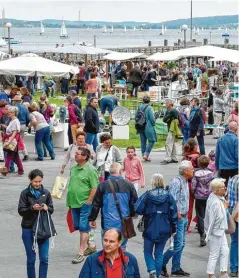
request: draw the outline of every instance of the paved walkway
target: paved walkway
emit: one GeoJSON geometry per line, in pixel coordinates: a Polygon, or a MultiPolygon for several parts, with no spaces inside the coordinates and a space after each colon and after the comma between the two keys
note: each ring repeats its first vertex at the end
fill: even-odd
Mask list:
{"type": "MultiPolygon", "coordinates": [[[[26,175],[23,177],[14,178],[12,177],[5,180],[0,180],[0,232],[1,236],[0,245],[0,262],[1,260],[0,275],[1,278],[26,277],[25,263],[26,259],[24,247],[21,240],[21,229],[20,224],[21,218],[17,212],[18,199],[21,191],[28,186],[27,174],[34,168],[40,168],[45,173],[44,184],[45,187],[51,190],[55,178],[59,173],[60,166],[64,156],[64,152],[56,148],[56,160],[52,161],[48,159],[43,162],[37,162],[32,160],[24,163],[24,167],[26,175]]],[[[58,234],[55,241],[55,248],[50,251],[49,272],[49,278],[77,278],[82,265],[72,265],[71,260],[77,254],[79,242],[79,237],[77,233],[69,234],[66,224],[65,217],[67,211],[64,200],[54,200],[55,211],[53,215],[53,218],[58,234]]],[[[192,224],[193,233],[187,236],[186,246],[183,253],[182,264],[182,268],[191,273],[191,277],[196,278],[202,278],[206,277],[206,268],[208,256],[208,247],[199,248],[199,236],[193,229],[194,224],[192,224]]],[[[164,152],[155,152],[151,154],[152,163],[144,163],[147,183],[146,189],[140,190],[140,195],[145,190],[150,188],[150,178],[153,173],[163,173],[166,183],[173,177],[177,175],[177,164],[162,166],[158,163],[164,158],[164,152]]],[[[141,277],[148,277],[143,256],[143,242],[140,232],[137,236],[129,241],[128,250],[137,256],[141,273],[141,277]]],[[[207,136],[206,139],[206,146],[207,153],[215,147],[216,141],[207,136]]],[[[100,230],[96,229],[96,235],[97,247],[101,249],[100,230]]],[[[100,226],[99,218],[96,225],[100,226]]],[[[126,151],[122,151],[123,156],[126,151]]]]}

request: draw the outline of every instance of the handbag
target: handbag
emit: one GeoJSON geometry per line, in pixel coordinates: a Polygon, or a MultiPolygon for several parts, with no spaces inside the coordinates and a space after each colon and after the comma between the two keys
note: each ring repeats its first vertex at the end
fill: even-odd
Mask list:
{"type": "Polygon", "coordinates": [[[63,177],[57,176],[55,180],[54,185],[52,189],[51,196],[56,199],[62,199],[63,194],[66,189],[67,185],[67,183],[68,179],[63,177]]]}
{"type": "MultiPolygon", "coordinates": [[[[124,219],[121,211],[119,202],[114,188],[113,182],[110,179],[109,182],[114,198],[117,210],[119,214],[121,220],[122,228],[122,232],[123,236],[125,239],[129,239],[137,235],[136,234],[134,227],[133,220],[131,216],[129,216],[125,218],[124,219]]],[[[116,180],[115,182],[117,183],[116,180]]]]}
{"type": "Polygon", "coordinates": [[[231,214],[229,212],[228,215],[227,219],[228,223],[228,229],[226,230],[225,231],[226,234],[231,234],[235,233],[236,227],[235,222],[231,214]]]}
{"type": "Polygon", "coordinates": [[[137,226],[138,231],[143,233],[145,229],[144,224],[144,218],[145,220],[144,214],[140,219],[137,226]]]}
{"type": "Polygon", "coordinates": [[[102,182],[105,180],[105,163],[107,160],[110,150],[112,146],[113,145],[111,145],[107,152],[106,156],[105,157],[104,162],[101,166],[100,165],[97,169],[99,176],[99,181],[102,182]]]}
{"type": "Polygon", "coordinates": [[[38,212],[38,215],[33,225],[33,229],[32,227],[33,233],[33,250],[36,250],[37,246],[37,241],[40,240],[46,240],[50,238],[53,238],[51,244],[52,249],[54,246],[54,238],[56,235],[56,230],[54,226],[54,224],[50,215],[48,211],[43,210],[38,212]]]}
{"type": "Polygon", "coordinates": [[[8,152],[17,152],[17,147],[18,141],[14,138],[9,144],[9,142],[7,139],[3,144],[3,151],[8,152]]]}
{"type": "Polygon", "coordinates": [[[71,207],[70,209],[69,207],[66,218],[68,227],[71,234],[72,233],[75,231],[73,218],[72,213],[71,207]]]}

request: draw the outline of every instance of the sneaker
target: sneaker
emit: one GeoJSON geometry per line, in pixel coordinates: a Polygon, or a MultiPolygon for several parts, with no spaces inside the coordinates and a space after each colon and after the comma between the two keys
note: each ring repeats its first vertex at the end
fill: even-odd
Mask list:
{"type": "Polygon", "coordinates": [[[96,247],[92,247],[94,248],[88,246],[86,250],[84,252],[84,256],[88,256],[92,254],[97,252],[97,251],[96,247]]]}
{"type": "Polygon", "coordinates": [[[161,276],[165,277],[169,277],[169,274],[168,274],[166,266],[162,266],[161,276]]]}
{"type": "Polygon", "coordinates": [[[84,255],[78,254],[77,254],[76,258],[72,260],[72,264],[77,264],[83,262],[85,258],[84,259],[84,255]]]}
{"type": "Polygon", "coordinates": [[[27,155],[25,155],[23,159],[22,160],[22,161],[26,161],[29,160],[29,156],[27,155]]]}
{"type": "Polygon", "coordinates": [[[180,268],[180,269],[174,272],[171,272],[171,276],[174,277],[189,277],[190,275],[191,274],[184,271],[180,268]]]}
{"type": "Polygon", "coordinates": [[[172,162],[170,161],[168,161],[164,160],[159,163],[162,165],[166,165],[172,162]]]}
{"type": "Polygon", "coordinates": [[[171,160],[170,163],[179,163],[178,160],[171,160]]]}
{"type": "Polygon", "coordinates": [[[156,273],[157,272],[154,272],[149,274],[149,278],[157,278],[156,273]]]}
{"type": "Polygon", "coordinates": [[[238,277],[238,272],[231,272],[230,275],[230,277],[238,277]]]}
{"type": "Polygon", "coordinates": [[[226,272],[224,275],[220,276],[220,278],[229,278],[229,276],[226,272]]]}
{"type": "Polygon", "coordinates": [[[207,245],[206,240],[205,242],[206,235],[204,234],[205,235],[201,235],[200,238],[200,246],[203,247],[207,245]]]}

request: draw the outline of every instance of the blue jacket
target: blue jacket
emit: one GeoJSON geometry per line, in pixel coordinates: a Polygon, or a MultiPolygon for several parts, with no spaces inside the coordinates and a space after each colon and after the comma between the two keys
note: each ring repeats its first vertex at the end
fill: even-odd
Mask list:
{"type": "Polygon", "coordinates": [[[135,205],[135,212],[140,215],[144,215],[144,225],[145,229],[143,233],[143,237],[145,237],[151,241],[158,242],[162,240],[167,239],[171,236],[171,234],[176,232],[177,214],[177,210],[176,203],[173,197],[169,194],[170,193],[161,187],[145,192],[137,201],[135,205]]]}
{"type": "MultiPolygon", "coordinates": [[[[149,141],[155,142],[157,141],[157,137],[155,129],[155,119],[154,112],[152,106],[148,105],[147,109],[146,107],[144,114],[145,113],[146,126],[144,131],[141,132],[144,132],[146,137],[148,140],[149,141]]],[[[138,109],[142,112],[146,105],[146,104],[142,104],[138,109]]]]}
{"type": "Polygon", "coordinates": [[[198,132],[202,133],[199,135],[203,136],[204,134],[204,123],[203,112],[199,105],[198,107],[192,107],[191,112],[190,110],[189,121],[189,129],[195,131],[195,133],[198,132]]]}
{"type": "Polygon", "coordinates": [[[217,170],[236,169],[238,168],[238,138],[236,134],[230,131],[224,135],[220,138],[218,139],[216,147],[215,161],[215,165],[217,170]]]}
{"type": "Polygon", "coordinates": [[[5,92],[1,92],[0,95],[0,101],[5,100],[9,105],[10,101],[8,96],[5,92]]]}
{"type": "MultiPolygon", "coordinates": [[[[89,217],[89,221],[95,221],[101,208],[101,225],[103,230],[107,230],[113,228],[115,228],[122,231],[121,222],[119,214],[117,209],[112,191],[110,186],[109,181],[105,181],[98,185],[92,205],[91,215],[89,217]]],[[[123,177],[110,176],[109,179],[113,180],[113,183],[117,198],[118,199],[122,214],[124,218],[128,216],[134,216],[134,205],[137,199],[137,193],[132,183],[129,182],[123,179],[123,177]]]]}
{"type": "MultiPolygon", "coordinates": [[[[79,278],[112,278],[106,276],[106,268],[105,264],[104,251],[100,251],[90,256],[88,256],[83,266],[79,275],[79,278]]],[[[123,252],[120,248],[121,254],[123,270],[123,277],[121,278],[140,278],[138,263],[135,257],[131,254],[127,252],[123,252]]]]}
{"type": "Polygon", "coordinates": [[[24,106],[20,104],[18,104],[14,105],[18,108],[18,118],[20,122],[20,124],[28,126],[28,125],[30,121],[29,113],[25,106],[24,106]]]}

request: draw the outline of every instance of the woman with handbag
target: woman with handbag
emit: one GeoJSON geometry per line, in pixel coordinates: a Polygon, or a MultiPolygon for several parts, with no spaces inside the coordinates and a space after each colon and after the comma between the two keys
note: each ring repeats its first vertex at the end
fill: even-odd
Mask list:
{"type": "Polygon", "coordinates": [[[220,264],[221,278],[228,278],[227,270],[228,266],[229,254],[229,250],[226,235],[227,230],[229,230],[230,226],[228,221],[229,215],[227,208],[228,208],[228,203],[226,202],[224,197],[226,192],[225,179],[215,178],[210,184],[212,192],[209,197],[207,201],[205,217],[204,221],[204,225],[206,234],[206,243],[208,240],[209,250],[210,250],[207,271],[209,278],[215,278],[215,274],[214,276],[217,261],[219,260],[220,264]]]}
{"type": "MultiPolygon", "coordinates": [[[[36,276],[35,269],[36,253],[34,249],[34,235],[33,230],[38,218],[38,214],[41,213],[46,212],[51,215],[54,210],[51,195],[49,191],[43,187],[42,182],[43,178],[43,174],[41,170],[35,169],[30,172],[28,176],[30,181],[29,186],[24,190],[21,193],[18,206],[18,212],[22,219],[21,225],[22,229],[22,237],[23,243],[25,247],[27,258],[27,278],[35,278],[36,276]]],[[[49,237],[44,239],[36,239],[38,244],[40,265],[39,268],[39,278],[47,278],[48,266],[49,240],[50,234],[49,237]]]]}
{"type": "Polygon", "coordinates": [[[106,133],[102,135],[101,134],[100,140],[101,144],[97,147],[96,151],[96,155],[94,160],[93,165],[98,169],[100,182],[104,182],[103,181],[108,179],[110,175],[110,165],[116,162],[121,164],[122,166],[122,158],[119,150],[116,146],[112,145],[112,138],[110,134],[106,133]]]}
{"type": "MultiPolygon", "coordinates": [[[[24,145],[20,134],[20,123],[17,117],[18,110],[17,107],[10,106],[7,110],[7,114],[11,120],[6,129],[4,133],[2,133],[3,149],[6,155],[5,156],[5,166],[8,170],[9,172],[11,164],[11,161],[15,162],[18,168],[18,171],[17,176],[22,176],[24,173],[23,165],[19,155],[19,150],[23,150],[24,149],[24,145]]],[[[1,178],[5,178],[7,174],[8,173],[4,173],[1,178]]]]}
{"type": "Polygon", "coordinates": [[[153,189],[146,192],[140,196],[135,205],[135,213],[143,216],[143,218],[139,221],[143,222],[144,256],[147,268],[148,273],[150,278],[157,278],[161,275],[163,260],[163,251],[167,241],[170,237],[176,233],[177,214],[177,210],[176,203],[174,199],[165,188],[162,174],[153,174],[151,183],[153,189]],[[154,256],[152,255],[154,250],[154,256]]]}

